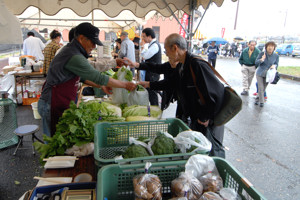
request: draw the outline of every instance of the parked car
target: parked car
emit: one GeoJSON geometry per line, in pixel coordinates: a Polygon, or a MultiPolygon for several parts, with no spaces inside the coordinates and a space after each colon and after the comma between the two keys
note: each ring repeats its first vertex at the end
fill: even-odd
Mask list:
{"type": "Polygon", "coordinates": [[[278,46],[275,51],[278,55],[284,55],[288,56],[292,54],[294,47],[292,44],[282,44],[278,46]]]}
{"type": "Polygon", "coordinates": [[[300,56],[300,45],[298,45],[294,46],[294,48],[292,54],[293,57],[298,56],[300,56]]]}
{"type": "Polygon", "coordinates": [[[265,46],[265,44],[261,43],[260,43],[255,46],[261,51],[263,51],[265,46]]]}

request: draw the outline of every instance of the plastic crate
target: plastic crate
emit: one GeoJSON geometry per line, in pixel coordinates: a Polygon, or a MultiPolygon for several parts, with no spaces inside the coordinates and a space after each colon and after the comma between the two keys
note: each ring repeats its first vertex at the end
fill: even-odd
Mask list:
{"type": "MultiPolygon", "coordinates": [[[[118,199],[126,200],[130,200],[134,199],[133,185],[132,181],[134,176],[139,174],[144,173],[145,164],[141,164],[122,165],[114,164],[105,166],[99,170],[97,177],[97,200],[103,200],[106,198],[110,200],[120,200],[118,199]]],[[[265,199],[242,174],[229,163],[225,160],[221,158],[213,157],[214,160],[219,173],[223,180],[223,186],[229,188],[233,188],[241,196],[243,200],[261,200],[265,199]]],[[[179,176],[179,173],[185,170],[186,161],[173,161],[156,163],[152,163],[149,173],[157,174],[162,183],[163,199],[171,198],[171,188],[170,188],[172,180],[173,180],[179,176]]]]}
{"type": "Polygon", "coordinates": [[[173,118],[171,119],[160,120],[146,121],[126,122],[112,123],[100,123],[96,124],[95,129],[95,135],[94,142],[95,146],[94,155],[96,165],[100,167],[104,165],[116,163],[129,164],[134,164],[144,162],[156,162],[178,160],[187,160],[190,156],[198,153],[201,154],[208,154],[208,151],[200,151],[188,153],[181,153],[161,155],[142,157],[126,159],[119,160],[115,160],[116,152],[125,150],[129,145],[129,137],[135,137],[144,136],[152,138],[155,137],[158,131],[166,131],[175,137],[181,132],[190,129],[185,123],[178,119],[173,118]],[[111,139],[117,136],[118,135],[118,139],[111,139]]]}

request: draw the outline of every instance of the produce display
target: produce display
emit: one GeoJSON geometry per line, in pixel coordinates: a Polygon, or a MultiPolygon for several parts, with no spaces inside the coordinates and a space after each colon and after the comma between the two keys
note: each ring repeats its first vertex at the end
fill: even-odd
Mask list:
{"type": "Polygon", "coordinates": [[[158,118],[161,116],[162,112],[159,106],[145,106],[134,105],[126,107],[123,110],[123,114],[122,116],[126,118],[130,116],[147,116],[151,117],[158,118]]]}
{"type": "Polygon", "coordinates": [[[94,124],[101,121],[118,122],[126,120],[120,116],[120,111],[116,107],[108,103],[102,102],[96,102],[80,103],[78,109],[76,105],[72,100],[69,109],[65,110],[56,127],[56,131],[53,137],[49,137],[43,134],[43,139],[48,144],[43,144],[39,142],[35,142],[34,145],[36,149],[41,155],[40,157],[41,159],[57,155],[64,155],[65,151],[73,146],[73,145],[80,146],[84,144],[89,143],[94,141],[94,124]]]}
{"type": "Polygon", "coordinates": [[[173,195],[177,197],[187,197],[187,199],[192,200],[198,200],[202,195],[203,191],[203,187],[199,180],[193,176],[190,175],[190,174],[183,172],[182,172],[177,179],[174,179],[171,184],[171,190],[173,195]]]}
{"type": "Polygon", "coordinates": [[[175,153],[175,148],[176,146],[173,138],[169,133],[170,137],[166,136],[166,134],[161,132],[158,132],[156,137],[155,138],[153,143],[151,146],[151,148],[155,156],[156,155],[171,154],[175,153]]]}
{"type": "Polygon", "coordinates": [[[141,157],[150,156],[150,155],[145,147],[141,145],[132,144],[125,150],[126,151],[122,154],[123,158],[132,158],[141,157]]]}
{"type": "Polygon", "coordinates": [[[133,183],[135,196],[136,196],[135,200],[161,200],[162,198],[162,185],[160,180],[157,175],[151,174],[140,174],[142,175],[137,175],[137,176],[133,178],[133,183]]]}
{"type": "MultiPolygon", "coordinates": [[[[240,198],[236,191],[231,188],[223,188],[223,183],[212,158],[204,155],[198,155],[194,156],[191,156],[186,165],[185,171],[180,173],[178,177],[171,181],[171,190],[172,200],[182,200],[186,199],[191,200],[236,200],[240,198]],[[207,168],[212,170],[207,174],[214,174],[201,176],[200,180],[193,175],[192,169],[196,169],[201,168],[205,172],[207,168]],[[202,162],[202,165],[197,165],[202,162]]],[[[162,185],[158,176],[154,174],[144,173],[146,174],[140,174],[134,177],[133,180],[134,194],[135,192],[136,199],[158,199],[162,198],[162,185]]],[[[147,173],[152,163],[146,163],[146,171],[147,173]]],[[[167,185],[163,185],[163,187],[167,187],[167,185]]]]}

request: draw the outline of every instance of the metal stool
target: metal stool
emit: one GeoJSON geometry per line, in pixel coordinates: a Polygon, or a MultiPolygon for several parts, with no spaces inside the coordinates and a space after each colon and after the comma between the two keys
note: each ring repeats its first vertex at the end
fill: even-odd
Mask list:
{"type": "Polygon", "coordinates": [[[19,127],[13,132],[20,138],[18,139],[20,139],[16,149],[13,154],[14,155],[16,155],[16,153],[21,143],[22,145],[23,143],[23,137],[27,135],[32,135],[32,145],[33,153],[35,156],[35,152],[33,144],[34,140],[35,139],[41,142],[41,143],[45,143],[35,136],[35,133],[39,131],[39,126],[37,125],[24,125],[19,127]]]}

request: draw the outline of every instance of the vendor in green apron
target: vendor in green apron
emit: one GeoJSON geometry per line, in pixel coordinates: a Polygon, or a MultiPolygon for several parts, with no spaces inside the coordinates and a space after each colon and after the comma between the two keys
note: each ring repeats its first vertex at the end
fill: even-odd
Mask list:
{"type": "Polygon", "coordinates": [[[43,122],[43,132],[48,136],[54,136],[56,125],[64,110],[68,109],[71,101],[75,101],[77,93],[79,80],[80,78],[87,81],[103,86],[120,88],[124,88],[131,91],[135,89],[136,85],[131,82],[124,82],[113,79],[105,75],[103,75],[89,64],[87,59],[92,50],[98,45],[103,45],[99,39],[99,29],[91,24],[89,23],[81,23],[76,27],[75,34],[75,38],[68,44],[55,56],[50,65],[48,73],[38,105],[38,110],[43,122]]]}

